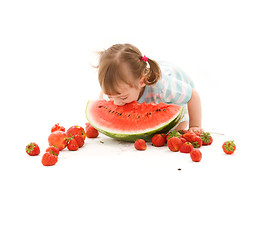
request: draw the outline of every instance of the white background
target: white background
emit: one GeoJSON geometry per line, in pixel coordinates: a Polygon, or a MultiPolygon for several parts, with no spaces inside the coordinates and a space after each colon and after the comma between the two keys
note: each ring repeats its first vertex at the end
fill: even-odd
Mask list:
{"type": "Polygon", "coordinates": [[[10,1],[0,2],[0,54],[2,153],[0,171],[1,196],[0,201],[1,239],[176,239],[235,239],[242,237],[249,239],[262,239],[262,184],[261,127],[262,99],[261,92],[263,53],[262,23],[263,19],[260,1],[204,1],[122,1],[10,1]],[[225,134],[214,135],[215,143],[209,148],[202,149],[203,161],[194,165],[188,156],[169,152],[167,148],[157,149],[149,145],[146,152],[136,152],[131,144],[118,142],[103,136],[95,140],[87,139],[84,147],[77,152],[62,151],[57,166],[46,168],[41,165],[41,155],[32,159],[25,154],[25,146],[32,141],[39,143],[42,154],[47,146],[47,139],[51,127],[57,122],[67,128],[76,124],[84,126],[86,101],[96,99],[99,93],[99,86],[95,69],[90,66],[97,64],[96,51],[106,49],[114,43],[128,43],[135,45],[147,56],[153,59],[173,61],[191,76],[201,97],[203,110],[203,129],[225,134]],[[223,155],[221,148],[223,141],[235,139],[237,150],[233,156],[223,155]]]}

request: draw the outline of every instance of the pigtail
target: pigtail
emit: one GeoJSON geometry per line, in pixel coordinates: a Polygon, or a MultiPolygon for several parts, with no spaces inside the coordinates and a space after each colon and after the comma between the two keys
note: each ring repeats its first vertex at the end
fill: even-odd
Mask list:
{"type": "Polygon", "coordinates": [[[148,85],[152,85],[156,83],[161,77],[161,71],[159,65],[156,61],[153,60],[148,58],[147,61],[149,65],[148,74],[147,72],[148,77],[146,83],[148,85]]]}

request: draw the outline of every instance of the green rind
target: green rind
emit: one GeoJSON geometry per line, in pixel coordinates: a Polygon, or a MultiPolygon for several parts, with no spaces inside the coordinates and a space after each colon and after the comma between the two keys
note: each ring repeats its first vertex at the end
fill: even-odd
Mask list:
{"type": "Polygon", "coordinates": [[[97,126],[96,126],[91,122],[90,122],[88,117],[87,114],[87,110],[89,102],[88,101],[86,108],[86,112],[85,110],[87,120],[91,123],[90,124],[100,132],[112,138],[118,139],[119,140],[131,142],[135,142],[138,139],[143,139],[146,141],[151,141],[152,138],[154,134],[161,133],[166,133],[171,129],[176,127],[180,122],[183,119],[185,111],[183,106],[177,116],[168,123],[165,125],[157,129],[155,129],[151,131],[138,134],[122,134],[109,132],[102,129],[97,126]]]}

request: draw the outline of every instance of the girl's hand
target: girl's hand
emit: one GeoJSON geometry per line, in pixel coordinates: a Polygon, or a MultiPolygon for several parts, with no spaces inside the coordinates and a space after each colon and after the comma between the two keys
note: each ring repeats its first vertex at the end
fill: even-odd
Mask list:
{"type": "Polygon", "coordinates": [[[200,127],[190,127],[189,130],[191,132],[198,132],[202,133],[205,131],[200,127]]]}

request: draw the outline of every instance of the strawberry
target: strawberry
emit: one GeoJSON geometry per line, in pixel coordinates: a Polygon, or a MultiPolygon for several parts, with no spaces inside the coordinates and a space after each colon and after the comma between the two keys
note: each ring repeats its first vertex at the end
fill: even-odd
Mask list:
{"type": "Polygon", "coordinates": [[[71,127],[67,130],[67,132],[66,133],[68,137],[69,137],[73,136],[78,135],[82,136],[85,141],[86,136],[84,128],[80,127],[82,126],[75,125],[71,127]]]}
{"type": "Polygon", "coordinates": [[[196,162],[200,162],[200,161],[202,157],[202,152],[201,154],[200,150],[196,149],[194,149],[190,152],[190,156],[192,160],[192,161],[196,162]]]}
{"type": "Polygon", "coordinates": [[[184,137],[183,139],[183,135],[181,135],[180,139],[182,143],[188,142],[187,141],[184,137]]]}
{"type": "Polygon", "coordinates": [[[228,141],[224,142],[222,146],[223,150],[226,154],[233,154],[236,149],[236,146],[233,140],[232,141],[228,141]]]}
{"type": "Polygon", "coordinates": [[[98,130],[94,128],[94,127],[89,124],[91,123],[86,123],[85,130],[86,136],[89,138],[96,138],[99,134],[98,130]]]}
{"type": "Polygon", "coordinates": [[[179,130],[178,132],[183,135],[183,134],[191,132],[188,130],[179,130]]]}
{"type": "Polygon", "coordinates": [[[41,161],[44,166],[51,166],[56,164],[58,160],[58,157],[48,152],[47,152],[42,156],[42,160],[41,161]]]}
{"type": "Polygon", "coordinates": [[[200,148],[202,145],[202,141],[201,137],[200,137],[196,135],[192,138],[192,142],[191,142],[195,149],[196,148],[200,148]]]}
{"type": "Polygon", "coordinates": [[[200,137],[202,133],[201,131],[193,131],[196,135],[200,137]]]}
{"type": "Polygon", "coordinates": [[[167,142],[166,135],[165,133],[160,133],[163,137],[165,141],[164,143],[166,143],[167,142]]]}
{"type": "Polygon", "coordinates": [[[82,136],[78,135],[75,135],[74,138],[77,142],[79,148],[81,148],[84,144],[85,142],[82,136]]]}
{"type": "Polygon", "coordinates": [[[51,133],[48,138],[49,146],[56,146],[60,151],[62,150],[67,146],[68,142],[68,138],[65,132],[61,131],[55,131],[51,133]]]}
{"type": "Polygon", "coordinates": [[[181,139],[177,137],[172,137],[168,139],[167,144],[168,148],[172,151],[174,152],[178,152],[182,143],[181,139]]]}
{"type": "Polygon", "coordinates": [[[60,131],[61,131],[65,132],[65,128],[64,127],[59,125],[59,123],[55,124],[51,129],[51,132],[60,131]]]}
{"type": "Polygon", "coordinates": [[[160,147],[164,145],[165,143],[165,139],[164,135],[160,134],[155,134],[152,138],[152,144],[157,147],[160,147]]]}
{"type": "Polygon", "coordinates": [[[142,151],[146,150],[147,146],[145,140],[141,139],[137,139],[134,144],[134,147],[138,150],[142,150],[142,151]]]}
{"type": "Polygon", "coordinates": [[[79,149],[78,143],[77,142],[74,138],[70,138],[69,142],[67,146],[67,148],[71,151],[75,151],[79,149]]]}
{"type": "Polygon", "coordinates": [[[188,132],[188,133],[183,134],[183,139],[184,137],[187,141],[192,143],[193,142],[193,138],[196,137],[196,134],[192,132],[188,132]]]}
{"type": "Polygon", "coordinates": [[[56,156],[60,155],[59,154],[59,149],[58,148],[54,146],[51,146],[47,148],[46,151],[47,152],[48,152],[56,156]]]}
{"type": "Polygon", "coordinates": [[[26,150],[27,154],[31,156],[35,156],[39,154],[40,153],[40,149],[38,145],[36,143],[32,142],[30,143],[26,146],[26,150]]]}
{"type": "Polygon", "coordinates": [[[207,145],[211,145],[213,141],[213,139],[209,132],[205,132],[203,133],[202,133],[200,137],[201,137],[202,141],[202,145],[205,145],[203,146],[207,145]]]}
{"type": "Polygon", "coordinates": [[[193,150],[193,146],[190,142],[187,142],[183,143],[180,147],[180,152],[185,153],[189,153],[193,150]]]}
{"type": "Polygon", "coordinates": [[[175,137],[180,138],[181,136],[181,135],[178,131],[172,130],[166,135],[166,139],[168,142],[168,139],[172,138],[170,137],[175,137]]]}

